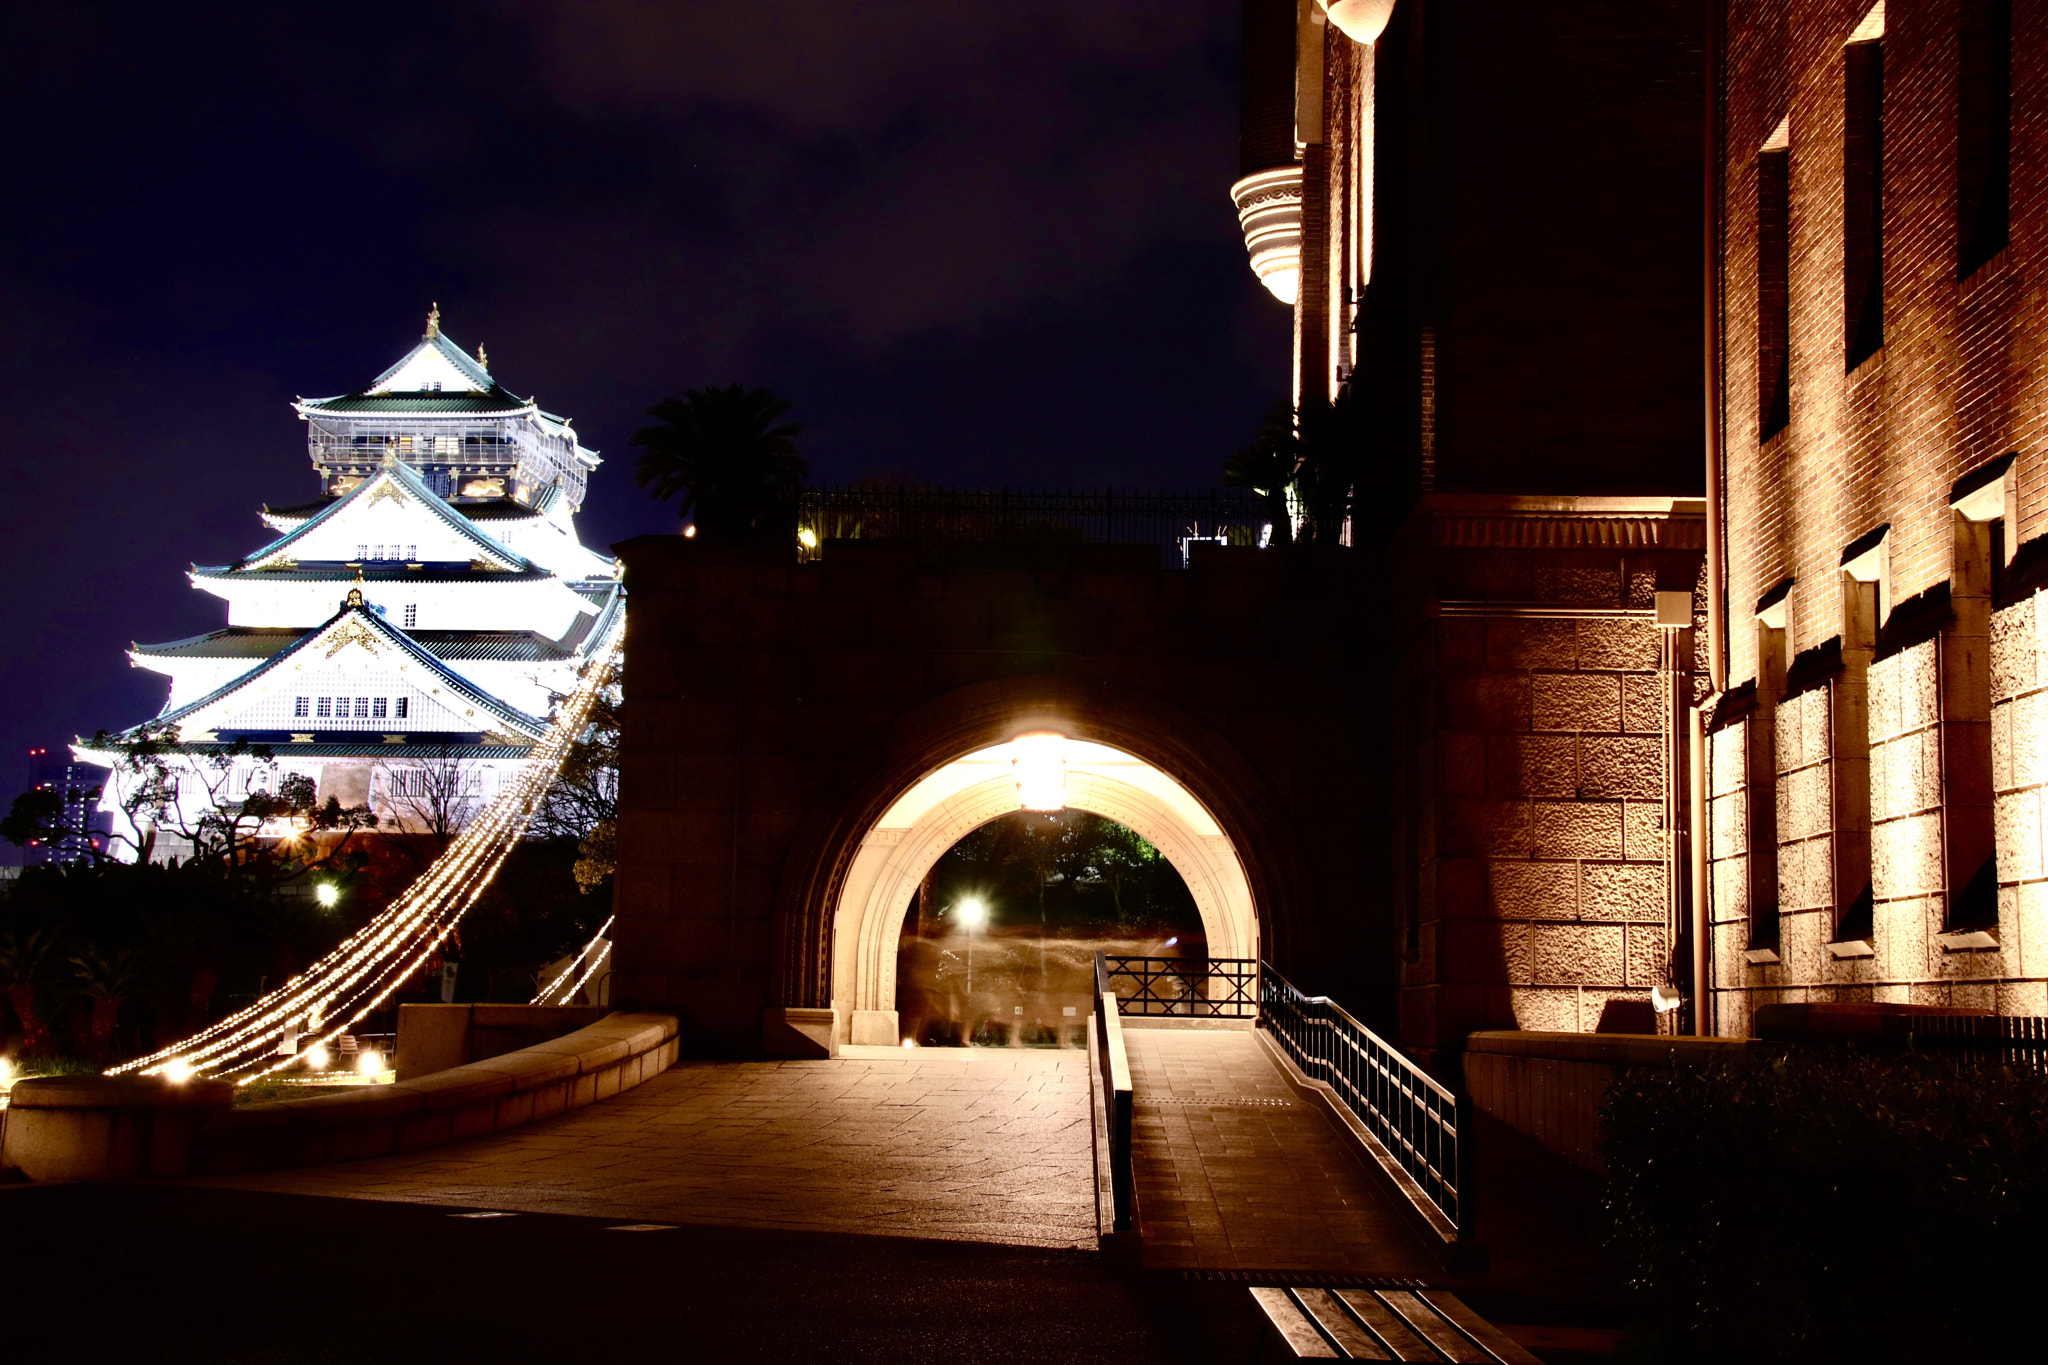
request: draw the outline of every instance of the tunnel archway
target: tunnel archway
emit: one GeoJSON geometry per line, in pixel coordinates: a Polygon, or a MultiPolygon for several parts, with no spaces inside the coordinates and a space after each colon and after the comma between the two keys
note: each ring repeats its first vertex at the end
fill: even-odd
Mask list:
{"type": "MultiPolygon", "coordinates": [[[[923,775],[892,801],[858,841],[831,912],[832,1000],[843,1042],[894,1045],[897,1037],[897,953],[906,907],[931,868],[964,834],[1022,806],[1013,740],[961,755],[923,775]]],[[[1260,953],[1259,921],[1252,888],[1236,849],[1214,814],[1181,782],[1144,759],[1108,744],[1060,736],[1062,806],[1113,819],[1148,840],[1181,876],[1195,902],[1213,958],[1256,958],[1260,953]]]]}

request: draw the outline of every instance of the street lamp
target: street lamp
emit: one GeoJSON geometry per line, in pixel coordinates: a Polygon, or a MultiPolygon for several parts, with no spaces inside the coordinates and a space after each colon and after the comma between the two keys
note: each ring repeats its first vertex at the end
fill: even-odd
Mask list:
{"type": "Polygon", "coordinates": [[[332,908],[338,903],[339,891],[335,884],[328,882],[322,882],[315,887],[315,900],[324,908],[332,908]]]}
{"type": "Polygon", "coordinates": [[[972,1010],[973,974],[973,930],[986,921],[988,907],[980,897],[970,896],[955,905],[956,920],[967,930],[967,941],[969,1009],[972,1010]]]}

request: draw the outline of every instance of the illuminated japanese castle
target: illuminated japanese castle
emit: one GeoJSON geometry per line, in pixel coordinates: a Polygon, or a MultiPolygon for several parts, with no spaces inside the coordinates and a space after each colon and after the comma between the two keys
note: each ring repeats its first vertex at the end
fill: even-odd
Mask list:
{"type": "MultiPolygon", "coordinates": [[[[186,823],[211,800],[236,800],[291,773],[304,773],[345,807],[369,803],[385,828],[417,824],[419,787],[460,765],[462,797],[487,800],[542,736],[553,697],[569,692],[586,653],[618,623],[623,595],[613,562],[580,544],[573,521],[598,456],[580,444],[570,423],[496,383],[481,348],[474,358],[440,333],[437,308],[420,343],[366,387],[343,396],[297,400],[322,494],[316,501],[261,512],[276,537],[232,564],[191,569],[193,586],[226,599],[227,624],[201,636],[132,648],[131,662],[169,676],[169,697],[155,723],[177,726],[182,749],[196,757],[243,740],[272,749],[276,768],[242,759],[226,781],[180,780],[186,823]]],[[[177,851],[167,820],[159,833],[159,853],[177,851]]],[[[120,820],[118,782],[102,801],[120,820]]],[[[80,757],[106,765],[108,756],[81,750],[80,757]]]]}

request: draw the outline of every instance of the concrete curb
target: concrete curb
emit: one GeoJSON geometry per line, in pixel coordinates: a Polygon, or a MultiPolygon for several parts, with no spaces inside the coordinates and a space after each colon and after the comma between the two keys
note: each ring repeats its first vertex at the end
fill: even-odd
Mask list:
{"type": "Polygon", "coordinates": [[[664,1071],[676,1061],[678,1022],[671,1014],[613,1014],[566,1037],[391,1085],[235,1110],[227,1087],[182,1099],[164,1082],[129,1097],[117,1081],[99,1081],[106,1095],[70,1095],[70,1085],[41,1096],[24,1081],[8,1110],[0,1164],[17,1167],[31,1180],[52,1181],[217,1175],[326,1163],[414,1151],[516,1127],[609,1098],[664,1071]],[[175,1114],[177,1132],[157,1132],[175,1114]]]}

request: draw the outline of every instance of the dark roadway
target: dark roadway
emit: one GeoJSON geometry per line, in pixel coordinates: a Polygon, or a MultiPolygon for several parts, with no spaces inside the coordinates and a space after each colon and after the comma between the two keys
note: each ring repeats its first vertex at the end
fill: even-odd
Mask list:
{"type": "Polygon", "coordinates": [[[139,1184],[0,1187],[0,1354],[11,1360],[211,1362],[573,1361],[577,1360],[939,1362],[1248,1362],[1256,1351],[1257,1324],[1242,1284],[1113,1267],[1091,1253],[904,1238],[679,1226],[657,1231],[614,1231],[622,1220],[539,1214],[477,1218],[472,1209],[139,1184]]]}

